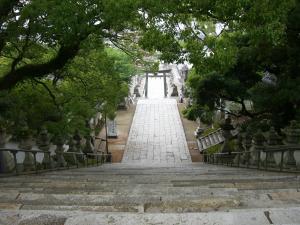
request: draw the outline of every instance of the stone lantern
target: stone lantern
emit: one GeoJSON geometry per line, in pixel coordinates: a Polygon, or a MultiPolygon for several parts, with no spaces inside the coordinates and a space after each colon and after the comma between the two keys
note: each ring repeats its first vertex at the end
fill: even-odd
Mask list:
{"type": "MultiPolygon", "coordinates": [[[[11,153],[7,151],[2,151],[4,152],[0,152],[0,171],[3,172],[11,172],[15,167],[14,159],[12,154],[11,153]]],[[[6,144],[7,140],[7,137],[6,128],[0,125],[0,148],[4,148],[6,144]]]]}
{"type": "Polygon", "coordinates": [[[57,166],[60,167],[64,167],[66,166],[66,162],[64,158],[64,149],[63,144],[64,146],[64,140],[62,136],[58,136],[55,141],[56,146],[55,153],[57,155],[55,155],[57,162],[57,166]]]}
{"type": "Polygon", "coordinates": [[[188,77],[188,73],[189,69],[188,71],[188,66],[184,64],[181,70],[181,72],[185,82],[186,82],[186,81],[188,77]]]}
{"type": "Polygon", "coordinates": [[[85,153],[93,153],[94,151],[94,146],[92,144],[92,137],[90,135],[86,135],[85,138],[86,141],[85,144],[83,151],[85,153]]]}
{"type": "Polygon", "coordinates": [[[37,143],[40,150],[44,151],[44,157],[42,163],[43,164],[45,168],[51,168],[52,166],[52,161],[50,155],[50,151],[49,151],[51,143],[50,142],[50,136],[46,128],[44,127],[43,127],[40,132],[38,136],[38,138],[37,143]]]}
{"type": "MultiPolygon", "coordinates": [[[[25,123],[21,129],[20,132],[20,141],[18,146],[20,149],[27,150],[31,150],[33,146],[32,134],[26,123],[25,123]]],[[[33,153],[29,152],[25,152],[25,158],[23,162],[24,170],[26,171],[35,169],[34,168],[34,164],[35,166],[33,153]]]]}
{"type": "Polygon", "coordinates": [[[265,158],[265,155],[263,151],[265,148],[264,143],[266,140],[260,129],[255,133],[255,134],[253,138],[253,145],[250,150],[251,151],[250,162],[252,164],[260,163],[259,160],[260,158],[260,160],[265,158]]]}
{"type": "Polygon", "coordinates": [[[81,144],[82,138],[80,134],[79,130],[76,130],[74,136],[73,135],[73,139],[75,143],[75,144],[74,148],[75,152],[81,152],[82,148],[81,150],[81,144]]]}
{"type": "Polygon", "coordinates": [[[222,133],[222,134],[224,138],[225,139],[223,144],[221,148],[221,152],[223,153],[230,152],[231,150],[229,145],[229,141],[231,140],[233,136],[232,137],[231,131],[235,129],[234,128],[231,123],[231,118],[229,117],[225,119],[225,123],[221,125],[222,133]]]}
{"type": "MultiPolygon", "coordinates": [[[[286,138],[285,143],[289,145],[296,146],[299,144],[300,136],[300,129],[298,124],[297,121],[294,120],[290,122],[290,126],[283,130],[283,131],[286,135],[286,138]]],[[[296,161],[294,155],[298,158],[299,151],[294,152],[293,150],[289,150],[291,151],[286,151],[284,154],[283,162],[288,166],[292,166],[292,167],[296,165],[296,161]]]]}

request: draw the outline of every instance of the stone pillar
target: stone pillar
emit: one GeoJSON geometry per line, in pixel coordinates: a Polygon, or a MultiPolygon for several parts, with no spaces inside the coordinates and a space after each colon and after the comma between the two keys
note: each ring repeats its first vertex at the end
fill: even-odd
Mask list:
{"type": "MultiPolygon", "coordinates": [[[[1,167],[0,168],[0,172],[10,172],[14,170],[15,166],[14,159],[13,155],[10,152],[6,151],[8,152],[4,151],[6,152],[0,152],[0,163],[1,167]]],[[[4,148],[5,146],[7,141],[7,137],[6,130],[5,128],[0,126],[0,148],[4,148]]]]}
{"type": "MultiPolygon", "coordinates": [[[[27,125],[24,125],[20,133],[21,133],[20,138],[21,139],[18,147],[21,149],[26,150],[31,150],[33,145],[33,142],[31,133],[27,125]]],[[[35,168],[34,158],[33,153],[29,152],[25,152],[25,158],[23,162],[24,170],[24,171],[28,171],[36,169],[35,168]]]]}
{"type": "Polygon", "coordinates": [[[146,76],[145,87],[145,96],[147,99],[148,95],[148,72],[146,72],[146,76]]]}
{"type": "Polygon", "coordinates": [[[167,86],[166,75],[167,74],[163,73],[164,85],[164,96],[167,97],[167,86]]]}

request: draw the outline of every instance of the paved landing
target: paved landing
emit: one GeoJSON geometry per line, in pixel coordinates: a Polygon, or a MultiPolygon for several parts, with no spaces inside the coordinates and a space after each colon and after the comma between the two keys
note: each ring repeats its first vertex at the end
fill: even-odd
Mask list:
{"type": "Polygon", "coordinates": [[[166,164],[172,166],[184,163],[190,163],[191,159],[188,148],[182,124],[175,99],[144,99],[138,101],[137,106],[126,147],[122,162],[126,163],[154,164],[166,164]]]}

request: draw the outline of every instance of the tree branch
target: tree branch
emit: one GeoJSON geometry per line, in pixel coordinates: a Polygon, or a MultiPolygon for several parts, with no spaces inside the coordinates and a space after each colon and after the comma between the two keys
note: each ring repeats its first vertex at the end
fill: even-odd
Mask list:
{"type": "Polygon", "coordinates": [[[27,49],[29,45],[30,35],[30,23],[29,26],[26,32],[26,36],[24,45],[23,45],[21,50],[16,46],[17,51],[18,49],[19,54],[17,58],[12,62],[11,69],[12,72],[15,71],[16,67],[21,60],[23,59],[25,52],[27,49]]]}
{"type": "Polygon", "coordinates": [[[52,92],[48,86],[43,82],[35,78],[33,79],[36,83],[40,84],[46,89],[50,96],[53,101],[54,104],[59,111],[60,111],[60,106],[57,101],[56,98],[56,97],[52,92]]]}
{"type": "Polygon", "coordinates": [[[121,50],[130,57],[134,59],[138,59],[137,58],[133,53],[120,43],[119,43],[115,40],[110,39],[110,40],[113,45],[121,50]]]}
{"type": "Polygon", "coordinates": [[[80,40],[71,45],[65,46],[61,46],[56,56],[49,61],[45,63],[39,64],[33,64],[23,66],[15,70],[9,72],[3,76],[0,80],[0,90],[10,89],[16,85],[20,81],[31,78],[37,78],[42,77],[48,74],[64,67],[68,61],[74,58],[77,54],[79,50],[80,46],[80,40]]]}

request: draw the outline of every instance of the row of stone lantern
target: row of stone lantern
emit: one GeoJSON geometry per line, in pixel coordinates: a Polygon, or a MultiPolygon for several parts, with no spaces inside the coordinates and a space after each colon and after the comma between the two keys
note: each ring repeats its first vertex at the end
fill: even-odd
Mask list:
{"type": "MultiPolygon", "coordinates": [[[[43,154],[43,158],[41,163],[45,169],[56,167],[65,167],[67,164],[66,160],[70,164],[75,164],[78,162],[84,163],[84,155],[65,154],[65,139],[61,136],[56,137],[53,141],[53,144],[51,141],[52,137],[45,128],[42,128],[37,137],[35,141],[34,140],[28,126],[24,125],[20,131],[19,142],[12,144],[10,140],[11,135],[8,135],[5,128],[0,127],[0,149],[3,149],[0,152],[0,166],[1,164],[0,172],[8,172],[14,170],[16,162],[17,162],[16,155],[24,149],[25,155],[22,165],[24,171],[31,170],[35,169],[36,165],[36,158],[35,158],[37,154],[43,154]],[[8,149],[5,152],[4,149],[8,149]]],[[[93,153],[95,150],[94,146],[91,143],[91,137],[87,136],[84,146],[82,144],[83,139],[77,130],[73,136],[69,138],[67,144],[69,147],[67,152],[84,153],[93,153]]]]}
{"type": "Polygon", "coordinates": [[[254,135],[247,131],[243,134],[240,133],[237,138],[235,152],[246,152],[241,155],[237,155],[234,160],[235,164],[236,162],[253,165],[260,163],[267,163],[274,166],[296,167],[300,168],[300,129],[296,121],[291,121],[290,126],[281,131],[285,134],[285,139],[277,134],[277,133],[272,126],[267,134],[265,134],[259,129],[254,135]]]}

